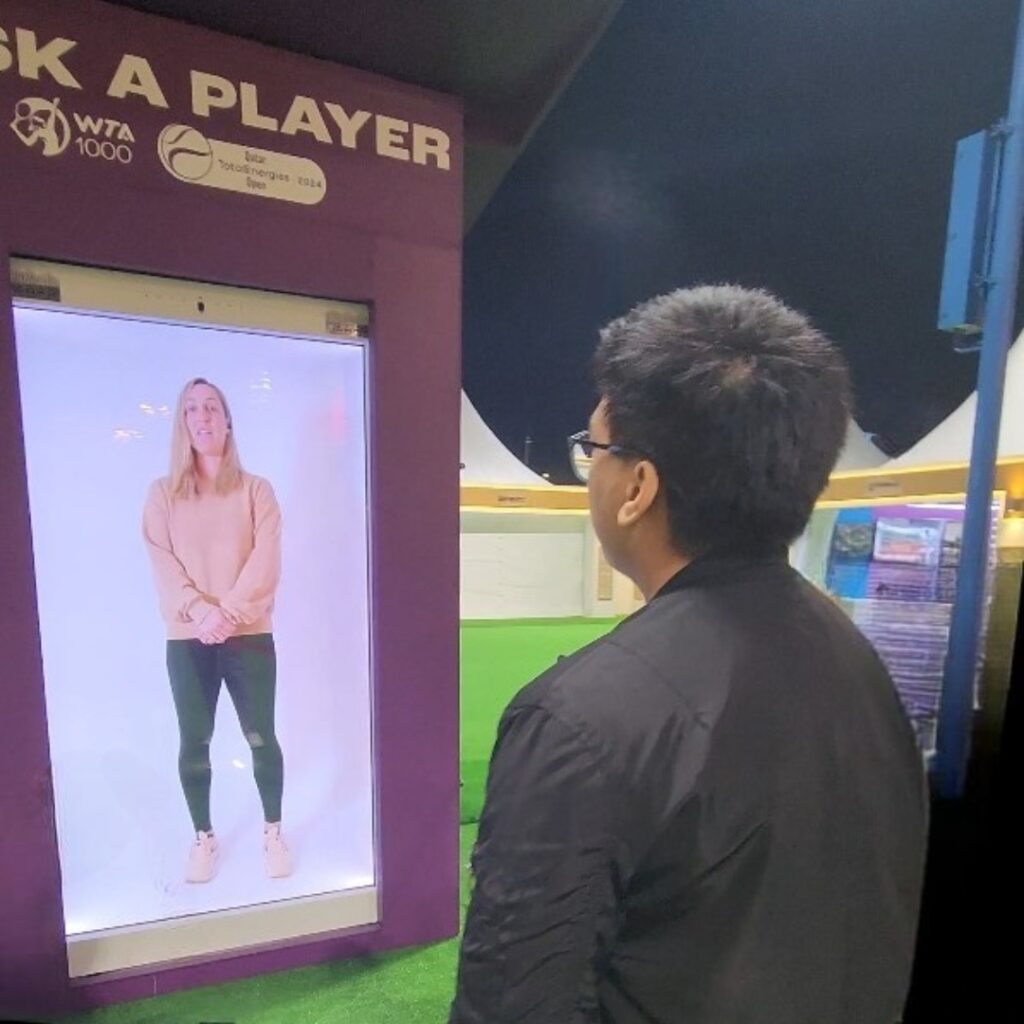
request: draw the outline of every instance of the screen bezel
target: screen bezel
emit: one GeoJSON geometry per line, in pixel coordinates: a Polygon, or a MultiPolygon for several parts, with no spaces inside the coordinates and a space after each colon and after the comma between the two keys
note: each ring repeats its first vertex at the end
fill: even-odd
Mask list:
{"type": "Polygon", "coordinates": [[[380,784],[374,554],[374,452],[372,307],[369,303],[332,299],[11,255],[8,264],[12,293],[11,316],[20,307],[269,335],[304,342],[358,346],[362,352],[367,519],[366,566],[372,829],[374,884],[366,887],[259,903],[141,924],[132,924],[66,936],[69,978],[80,981],[149,968],[156,969],[227,953],[253,952],[306,940],[364,931],[381,925],[381,881],[380,784]],[[32,294],[25,281],[55,278],[59,285],[57,297],[32,294]]]}

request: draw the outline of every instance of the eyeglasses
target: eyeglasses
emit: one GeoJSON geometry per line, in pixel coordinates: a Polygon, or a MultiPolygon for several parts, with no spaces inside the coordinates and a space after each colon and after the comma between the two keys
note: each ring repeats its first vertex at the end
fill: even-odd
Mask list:
{"type": "Polygon", "coordinates": [[[577,478],[584,483],[588,481],[594,450],[599,449],[616,456],[641,457],[639,453],[625,446],[613,444],[597,442],[590,438],[588,431],[584,430],[569,436],[568,441],[570,461],[577,478]]]}

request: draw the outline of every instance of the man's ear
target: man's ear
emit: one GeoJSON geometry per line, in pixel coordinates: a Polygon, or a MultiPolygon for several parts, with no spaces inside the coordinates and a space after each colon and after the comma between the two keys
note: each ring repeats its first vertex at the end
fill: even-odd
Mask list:
{"type": "Polygon", "coordinates": [[[634,463],[626,488],[626,498],[617,513],[617,522],[620,527],[629,527],[640,521],[654,504],[660,491],[660,481],[657,469],[649,460],[641,459],[634,463]]]}

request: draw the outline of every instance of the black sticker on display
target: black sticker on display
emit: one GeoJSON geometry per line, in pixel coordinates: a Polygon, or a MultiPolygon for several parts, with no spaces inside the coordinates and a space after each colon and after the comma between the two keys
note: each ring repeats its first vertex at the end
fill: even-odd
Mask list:
{"type": "Polygon", "coordinates": [[[12,276],[11,284],[13,297],[32,301],[61,302],[61,286],[58,278],[50,274],[37,274],[26,272],[15,272],[12,276]]]}

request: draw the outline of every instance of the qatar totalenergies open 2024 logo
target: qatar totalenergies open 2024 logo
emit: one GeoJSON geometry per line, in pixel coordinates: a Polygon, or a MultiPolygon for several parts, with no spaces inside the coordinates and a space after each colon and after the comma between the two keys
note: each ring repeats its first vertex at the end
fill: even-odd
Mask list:
{"type": "Polygon", "coordinates": [[[201,180],[213,169],[214,155],[212,144],[200,131],[185,125],[174,124],[166,126],[158,138],[158,154],[163,167],[173,176],[183,181],[196,182],[201,180]]]}
{"type": "Polygon", "coordinates": [[[100,161],[125,165],[132,162],[135,137],[129,125],[120,120],[72,111],[68,114],[61,107],[59,98],[26,97],[17,101],[10,127],[18,139],[28,148],[48,158],[59,156],[69,150],[83,157],[100,161]]]}

